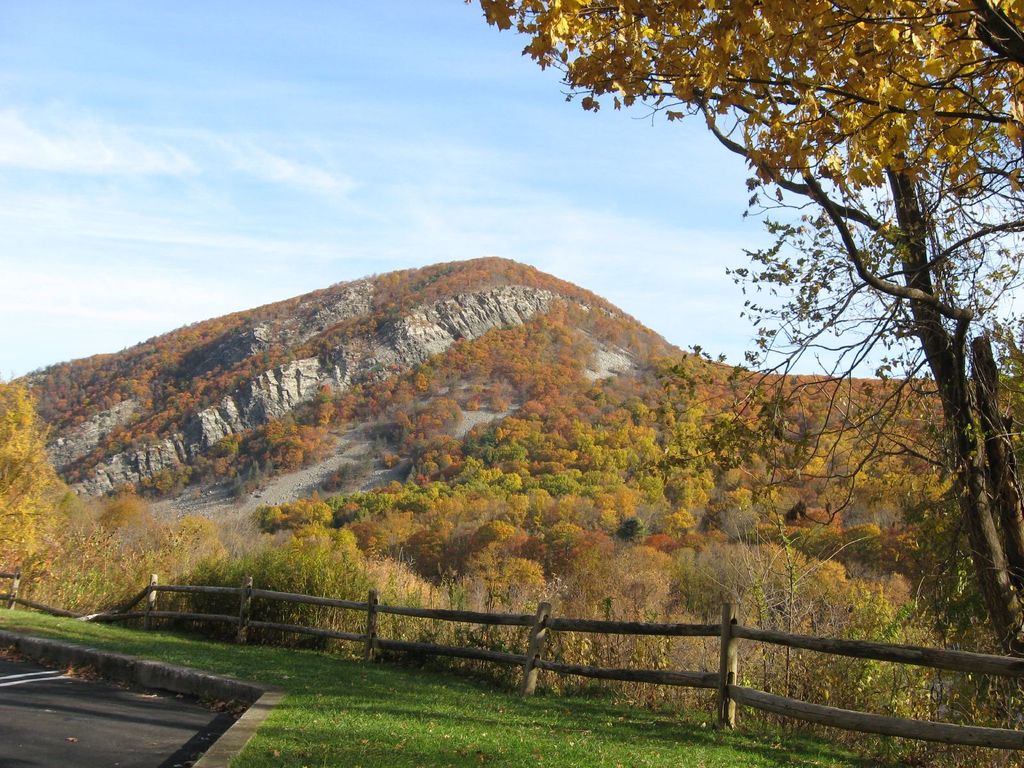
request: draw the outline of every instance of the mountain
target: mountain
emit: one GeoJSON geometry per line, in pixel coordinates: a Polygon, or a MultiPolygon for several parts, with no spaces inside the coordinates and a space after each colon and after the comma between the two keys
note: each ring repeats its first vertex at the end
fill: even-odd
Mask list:
{"type": "MultiPolygon", "coordinates": [[[[288,300],[190,325],[119,352],[56,365],[27,376],[53,436],[50,451],[55,468],[82,494],[104,494],[129,484],[158,495],[180,495],[188,488],[243,496],[282,475],[315,465],[322,477],[350,465],[358,443],[371,477],[350,477],[349,487],[360,488],[386,479],[403,479],[402,471],[381,471],[421,464],[426,443],[443,435],[465,437],[472,429],[508,415],[557,391],[586,390],[607,377],[639,377],[652,384],[656,360],[678,352],[657,335],[593,293],[507,259],[486,258],[391,273],[340,284],[288,300]],[[442,425],[411,442],[412,420],[431,410],[447,410],[442,425]]],[[[311,491],[307,483],[293,489],[295,496],[311,491]]]]}
{"type": "Polygon", "coordinates": [[[116,493],[129,486],[153,499],[158,515],[254,520],[263,533],[350,537],[365,554],[408,562],[426,579],[477,572],[505,586],[563,578],[582,591],[617,577],[610,571],[592,579],[623,545],[638,545],[658,584],[695,552],[713,554],[718,544],[761,541],[792,545],[811,560],[834,557],[854,574],[921,576],[917,527],[938,519],[948,483],[918,449],[934,416],[934,401],[894,382],[760,376],[685,354],[598,296],[521,264],[499,259],[479,259],[375,276],[182,328],[123,351],[58,365],[28,376],[42,415],[52,427],[51,455],[61,474],[82,494],[116,493]]]}

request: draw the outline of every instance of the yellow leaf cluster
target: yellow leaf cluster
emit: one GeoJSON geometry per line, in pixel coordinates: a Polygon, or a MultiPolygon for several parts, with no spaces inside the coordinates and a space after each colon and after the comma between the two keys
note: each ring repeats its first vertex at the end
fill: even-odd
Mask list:
{"type": "MultiPolygon", "coordinates": [[[[982,152],[1012,158],[1018,151],[1024,86],[1021,64],[990,48],[979,31],[975,4],[961,0],[857,0],[839,5],[825,0],[722,0],[712,3],[681,0],[479,0],[490,23],[504,28],[513,26],[531,38],[525,51],[542,65],[563,68],[568,85],[587,95],[586,107],[593,110],[600,96],[614,96],[616,106],[643,101],[678,118],[680,102],[704,112],[713,130],[732,129],[756,155],[757,171],[797,174],[818,169],[826,159],[833,182],[854,190],[881,183],[887,170],[925,176],[935,159],[952,163],[952,172],[969,181],[983,163],[982,152]]],[[[1020,0],[995,4],[1018,30],[1024,17],[1020,0]]]]}
{"type": "Polygon", "coordinates": [[[49,462],[45,449],[45,430],[36,413],[32,399],[24,386],[18,383],[0,381],[0,565],[18,563],[32,553],[47,521],[52,518],[57,494],[62,486],[49,462]]]}

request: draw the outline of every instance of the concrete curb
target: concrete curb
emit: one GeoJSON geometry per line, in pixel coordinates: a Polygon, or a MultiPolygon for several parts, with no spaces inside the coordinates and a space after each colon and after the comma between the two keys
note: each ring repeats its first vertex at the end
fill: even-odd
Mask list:
{"type": "Polygon", "coordinates": [[[283,691],[272,690],[266,692],[244,712],[242,716],[215,742],[211,746],[193,766],[193,768],[228,768],[232,759],[239,754],[263,722],[284,697],[283,691]]]}
{"type": "Polygon", "coordinates": [[[195,764],[193,768],[228,768],[231,759],[239,753],[270,713],[284,697],[283,690],[191,669],[51,639],[0,630],[0,647],[14,648],[20,655],[43,664],[90,667],[104,678],[120,683],[221,701],[240,701],[251,706],[207,751],[195,764]]]}

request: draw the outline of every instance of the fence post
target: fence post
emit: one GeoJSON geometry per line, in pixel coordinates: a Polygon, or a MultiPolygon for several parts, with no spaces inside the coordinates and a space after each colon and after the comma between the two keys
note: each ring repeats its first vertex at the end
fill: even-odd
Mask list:
{"type": "Polygon", "coordinates": [[[14,610],[14,605],[17,604],[17,591],[20,586],[22,586],[22,569],[18,568],[14,568],[14,574],[10,582],[10,594],[7,598],[7,610],[14,610]]]}
{"type": "Polygon", "coordinates": [[[15,607],[20,586],[21,576],[21,570],[19,566],[16,570],[13,577],[8,603],[8,609],[12,611],[15,607]]]}
{"type": "Polygon", "coordinates": [[[249,620],[250,620],[252,593],[253,587],[253,576],[248,576],[240,589],[240,603],[238,629],[236,637],[236,642],[242,644],[246,643],[249,620]]]}
{"type": "Polygon", "coordinates": [[[735,606],[726,602],[722,607],[719,680],[718,693],[718,727],[734,728],[736,723],[736,703],[729,695],[728,686],[736,684],[738,667],[738,639],[733,634],[733,627],[737,620],[735,606]]]}
{"type": "Polygon", "coordinates": [[[376,590],[371,589],[368,594],[366,637],[364,653],[364,661],[369,662],[373,660],[377,644],[377,621],[379,600],[379,596],[376,590]]]}
{"type": "Polygon", "coordinates": [[[528,647],[523,667],[523,674],[519,691],[521,696],[530,696],[534,694],[537,682],[538,674],[537,662],[540,660],[548,634],[547,623],[551,610],[550,602],[541,602],[538,606],[534,621],[530,631],[528,647]]]}
{"type": "Polygon", "coordinates": [[[155,574],[151,574],[150,581],[146,597],[146,604],[144,616],[144,630],[151,630],[153,627],[153,620],[150,615],[155,609],[156,605],[156,587],[158,583],[158,576],[155,574]]]}

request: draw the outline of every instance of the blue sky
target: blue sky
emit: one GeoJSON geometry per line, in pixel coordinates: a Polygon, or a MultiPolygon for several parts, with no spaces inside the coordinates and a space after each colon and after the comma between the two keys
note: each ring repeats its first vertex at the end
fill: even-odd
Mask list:
{"type": "Polygon", "coordinates": [[[741,315],[743,297],[724,270],[745,263],[744,250],[766,241],[760,223],[744,218],[746,168],[709,139],[699,124],[669,125],[638,112],[586,113],[566,100],[556,72],[544,72],[520,53],[525,40],[486,26],[478,7],[455,0],[394,0],[390,2],[20,2],[0,0],[0,376],[17,375],[62,360],[113,351],[185,324],[374,273],[490,254],[517,259],[597,292],[680,346],[699,345],[739,362],[753,332],[741,315]]]}

